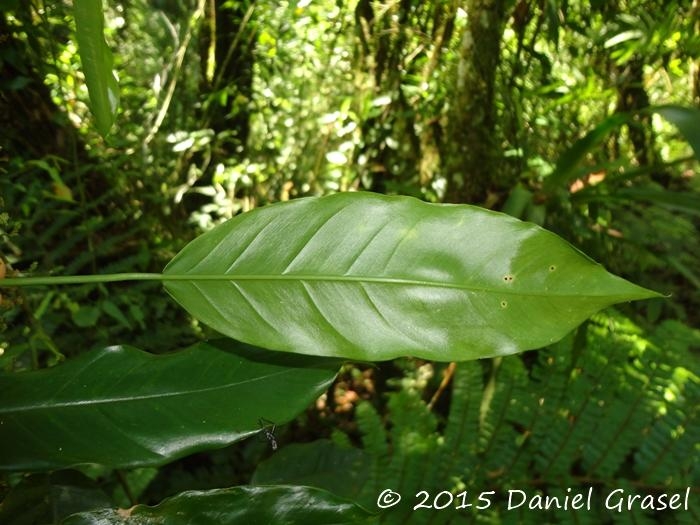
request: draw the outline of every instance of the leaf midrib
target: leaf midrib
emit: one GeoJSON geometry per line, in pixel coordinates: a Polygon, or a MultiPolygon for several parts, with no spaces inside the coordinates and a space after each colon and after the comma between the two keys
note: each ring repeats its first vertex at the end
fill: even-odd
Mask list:
{"type": "Polygon", "coordinates": [[[43,410],[49,410],[82,406],[95,406],[99,405],[146,401],[150,400],[200,394],[218,391],[236,387],[243,384],[266,380],[294,371],[295,370],[281,370],[276,372],[253,378],[248,378],[243,380],[210,387],[185,390],[169,391],[162,393],[156,393],[137,395],[125,397],[96,398],[87,400],[65,401],[41,405],[28,405],[5,408],[0,406],[0,415],[43,410]]]}
{"type": "Polygon", "coordinates": [[[512,296],[538,297],[577,298],[613,298],[619,295],[627,296],[629,294],[613,293],[587,294],[575,292],[562,294],[552,290],[534,291],[510,290],[499,288],[480,287],[466,284],[403,278],[358,276],[350,275],[319,275],[297,274],[163,274],[163,281],[218,281],[222,282],[243,281],[283,281],[316,282],[363,283],[412,286],[453,289],[474,293],[487,293],[512,296]]]}

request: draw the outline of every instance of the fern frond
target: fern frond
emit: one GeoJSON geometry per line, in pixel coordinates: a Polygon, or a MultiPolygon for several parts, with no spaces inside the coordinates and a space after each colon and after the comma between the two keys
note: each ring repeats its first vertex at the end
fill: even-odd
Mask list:
{"type": "Polygon", "coordinates": [[[697,377],[687,376],[683,382],[670,383],[665,393],[665,398],[675,396],[673,400],[666,403],[662,413],[654,422],[635,456],[637,472],[642,480],[651,484],[682,485],[697,481],[690,479],[693,464],[696,460],[700,438],[700,382],[697,377]],[[677,389],[676,393],[669,393],[677,389]]]}
{"type": "MultiPolygon", "coordinates": [[[[398,480],[397,490],[408,497],[413,496],[425,487],[426,464],[434,458],[438,450],[437,419],[420,396],[419,392],[415,390],[403,389],[390,396],[388,405],[390,410],[392,423],[391,436],[394,452],[391,462],[387,468],[389,476],[398,480]]],[[[396,520],[389,523],[401,523],[416,513],[409,507],[402,507],[406,513],[403,517],[398,513],[392,513],[392,518],[396,520]]]]}
{"type": "Polygon", "coordinates": [[[571,349],[571,340],[565,340],[556,345],[551,349],[546,349],[538,353],[538,359],[531,373],[530,387],[534,395],[529,410],[529,419],[526,423],[525,429],[529,437],[523,450],[516,457],[515,464],[508,469],[516,468],[521,471],[532,472],[533,463],[538,472],[547,467],[550,462],[551,451],[557,449],[560,435],[565,435],[569,426],[565,415],[560,408],[566,400],[566,392],[569,380],[568,369],[568,355],[571,349]],[[534,457],[526,453],[526,451],[534,451],[534,457]]]}
{"type": "Polygon", "coordinates": [[[631,373],[623,374],[619,372],[627,368],[625,362],[628,358],[626,353],[620,351],[620,346],[602,337],[592,338],[589,344],[592,353],[600,360],[603,370],[599,379],[604,388],[598,394],[596,402],[601,405],[601,419],[594,432],[595,439],[589,439],[583,448],[582,466],[590,477],[611,478],[618,470],[628,456],[638,444],[640,436],[651,420],[648,394],[645,389],[648,382],[647,378],[631,373]],[[610,385],[616,385],[614,391],[610,391],[610,385]]]}
{"type": "Polygon", "coordinates": [[[469,469],[464,473],[463,480],[468,480],[472,477],[470,471],[476,463],[478,448],[480,410],[483,387],[482,368],[479,362],[457,363],[453,382],[452,399],[444,435],[444,442],[445,454],[443,460],[445,465],[449,466],[448,471],[455,467],[469,469]]]}
{"type": "MultiPolygon", "coordinates": [[[[625,495],[675,493],[700,484],[700,383],[697,364],[688,349],[700,341],[700,334],[692,330],[681,333],[667,349],[658,340],[669,335],[662,327],[659,334],[646,335],[628,320],[613,313],[591,322],[575,341],[584,344],[579,352],[572,337],[538,352],[536,362],[528,368],[522,355],[485,362],[458,363],[453,380],[450,407],[442,437],[437,432],[437,420],[417,390],[405,386],[389,395],[390,448],[379,417],[369,405],[357,410],[365,448],[375,459],[375,467],[367,474],[375,499],[381,488],[391,488],[403,494],[402,504],[382,514],[382,523],[446,524],[457,523],[655,523],[659,515],[635,505],[621,512],[605,509],[604,500],[615,489],[624,488],[625,495]],[[549,510],[531,510],[527,504],[517,509],[507,509],[507,494],[511,488],[551,498],[592,491],[592,508],[579,511],[552,506],[549,510]],[[492,505],[489,509],[412,509],[417,491],[428,490],[431,500],[441,491],[467,491],[472,504],[480,492],[493,490],[492,505]]],[[[689,511],[664,512],[664,523],[697,523],[700,511],[699,490],[693,489],[689,511]]]]}
{"type": "Polygon", "coordinates": [[[390,458],[386,433],[380,416],[369,402],[361,402],[356,408],[355,413],[359,429],[362,435],[363,448],[373,460],[371,465],[365,474],[366,480],[357,500],[368,508],[374,508],[378,494],[385,488],[393,488],[395,480],[388,478],[385,470],[390,458]]]}
{"type": "Polygon", "coordinates": [[[378,457],[384,457],[388,456],[388,449],[387,438],[384,425],[378,413],[369,402],[363,401],[357,405],[355,413],[359,429],[362,435],[362,440],[363,448],[369,453],[378,457]]]}
{"type": "Polygon", "coordinates": [[[482,406],[479,452],[481,458],[478,467],[487,479],[497,479],[506,474],[511,478],[525,478],[527,469],[523,469],[516,473],[513,468],[522,444],[528,438],[527,429],[531,419],[532,408],[536,403],[532,390],[528,388],[529,384],[526,370],[521,359],[502,359],[494,361],[492,377],[493,392],[488,402],[482,406]]]}

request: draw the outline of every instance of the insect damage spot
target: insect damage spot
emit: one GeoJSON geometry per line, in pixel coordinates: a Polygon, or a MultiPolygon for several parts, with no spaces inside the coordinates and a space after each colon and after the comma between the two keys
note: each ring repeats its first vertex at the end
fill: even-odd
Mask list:
{"type": "Polygon", "coordinates": [[[548,268],[548,269],[550,272],[554,272],[557,268],[557,266],[553,264],[551,264],[548,268]]]}
{"type": "Polygon", "coordinates": [[[509,283],[513,281],[514,280],[514,276],[510,274],[507,274],[503,276],[503,281],[507,283],[509,283]]]}
{"type": "Polygon", "coordinates": [[[508,306],[508,302],[505,300],[501,300],[500,304],[501,308],[507,308],[508,306]]]}

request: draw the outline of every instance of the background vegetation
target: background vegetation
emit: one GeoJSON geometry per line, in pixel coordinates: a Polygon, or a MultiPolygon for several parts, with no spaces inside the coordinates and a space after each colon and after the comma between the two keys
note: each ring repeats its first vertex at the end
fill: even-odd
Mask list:
{"type": "MultiPolygon", "coordinates": [[[[581,520],[700,522],[700,386],[698,356],[700,345],[700,178],[700,5],[697,0],[561,1],[304,1],[134,0],[105,2],[106,37],[119,79],[120,108],[107,138],[94,125],[76,41],[72,3],[52,0],[0,0],[0,254],[5,270],[57,275],[159,271],[192,238],[235,215],[269,203],[350,190],[412,195],[431,202],[473,203],[537,223],[562,236],[618,275],[670,296],[603,312],[558,345],[508,358],[451,365],[406,358],[373,366],[345,365],[330,389],[292,423],[276,431],[281,449],[272,455],[267,442],[251,439],[222,450],[196,454],[160,467],[127,471],[100,469],[5,477],[0,488],[7,500],[0,509],[19,523],[57,521],[70,513],[59,505],[35,506],[59,487],[88,486],[105,507],[157,503],[184,490],[279,482],[319,486],[376,510],[373,499],[386,483],[406,492],[523,487],[553,495],[567,486],[593,486],[600,492],[620,486],[644,493],[694,488],[691,511],[660,515],[652,512],[576,515],[581,520]],[[299,473],[289,465],[309,463],[308,457],[323,458],[315,471],[299,473]]],[[[2,290],[2,339],[0,366],[8,373],[46,368],[89,351],[124,342],[158,354],[212,337],[210,329],[192,320],[152,282],[2,290]]],[[[483,513],[386,513],[384,520],[542,521],[542,513],[506,514],[502,507],[483,513]]],[[[551,512],[551,522],[570,522],[572,514],[551,512]]]]}

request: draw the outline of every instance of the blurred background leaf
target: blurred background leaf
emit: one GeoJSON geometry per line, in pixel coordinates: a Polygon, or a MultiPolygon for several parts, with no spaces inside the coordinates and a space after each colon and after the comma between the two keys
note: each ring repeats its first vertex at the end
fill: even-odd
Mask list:
{"type": "Polygon", "coordinates": [[[74,0],[74,13],[76,29],[76,36],[81,63],[90,97],[92,111],[96,127],[102,136],[107,136],[115,120],[119,102],[119,86],[113,71],[113,58],[112,53],[104,38],[104,13],[102,0],[74,0]]]}

